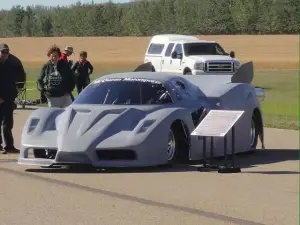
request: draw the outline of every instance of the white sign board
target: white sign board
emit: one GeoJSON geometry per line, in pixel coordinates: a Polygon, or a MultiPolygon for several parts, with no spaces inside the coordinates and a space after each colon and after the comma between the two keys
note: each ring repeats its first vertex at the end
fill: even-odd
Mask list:
{"type": "Polygon", "coordinates": [[[231,128],[238,120],[242,115],[245,111],[242,111],[220,110],[210,110],[209,112],[191,134],[195,136],[224,137],[231,128]]]}

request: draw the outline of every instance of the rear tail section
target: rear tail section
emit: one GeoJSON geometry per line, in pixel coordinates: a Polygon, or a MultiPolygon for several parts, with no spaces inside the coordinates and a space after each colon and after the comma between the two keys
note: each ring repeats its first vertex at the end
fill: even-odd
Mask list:
{"type": "Polygon", "coordinates": [[[251,84],[252,81],[254,76],[254,69],[253,62],[251,61],[241,65],[239,69],[232,75],[231,79],[231,83],[246,83],[251,84]]]}

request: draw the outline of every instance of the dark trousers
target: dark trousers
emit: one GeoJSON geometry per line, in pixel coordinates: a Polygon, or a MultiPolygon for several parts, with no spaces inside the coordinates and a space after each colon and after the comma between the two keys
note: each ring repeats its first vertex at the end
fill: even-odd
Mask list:
{"type": "MultiPolygon", "coordinates": [[[[14,105],[13,102],[5,102],[0,105],[0,124],[2,128],[3,132],[3,136],[6,146],[5,146],[7,149],[14,148],[14,141],[12,133],[12,130],[14,122],[13,118],[13,114],[14,108],[13,110],[14,105]]],[[[0,135],[0,145],[2,145],[3,144],[2,135],[0,135]]]]}
{"type": "Polygon", "coordinates": [[[74,97],[71,91],[70,95],[72,102],[76,99],[74,97]]]}
{"type": "Polygon", "coordinates": [[[78,78],[76,84],[78,94],[87,86],[89,86],[87,85],[91,82],[89,82],[89,78],[78,78]]]}

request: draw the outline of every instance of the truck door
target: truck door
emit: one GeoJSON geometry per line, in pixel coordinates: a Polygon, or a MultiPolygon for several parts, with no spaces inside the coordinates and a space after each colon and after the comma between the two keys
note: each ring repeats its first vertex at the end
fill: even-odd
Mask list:
{"type": "Polygon", "coordinates": [[[174,47],[175,43],[169,43],[169,44],[166,50],[165,54],[162,58],[162,71],[165,72],[170,72],[171,70],[170,65],[171,65],[170,63],[172,59],[171,56],[172,51],[174,47]]]}
{"type": "Polygon", "coordinates": [[[182,73],[182,67],[183,51],[182,44],[178,43],[179,44],[176,44],[175,48],[171,55],[170,67],[170,71],[179,73],[178,72],[182,73]]]}

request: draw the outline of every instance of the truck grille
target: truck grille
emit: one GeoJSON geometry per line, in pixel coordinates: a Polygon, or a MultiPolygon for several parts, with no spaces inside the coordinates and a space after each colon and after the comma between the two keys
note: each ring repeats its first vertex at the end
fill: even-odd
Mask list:
{"type": "Polygon", "coordinates": [[[207,62],[205,65],[205,71],[208,72],[228,72],[226,73],[230,72],[234,72],[234,66],[233,62],[207,62]]]}

